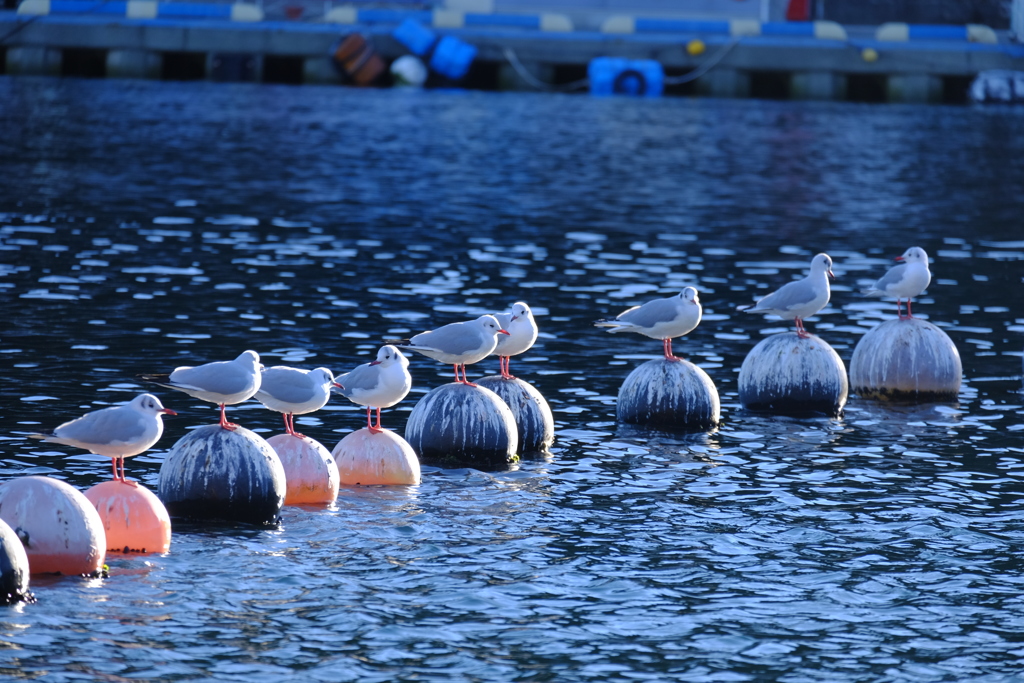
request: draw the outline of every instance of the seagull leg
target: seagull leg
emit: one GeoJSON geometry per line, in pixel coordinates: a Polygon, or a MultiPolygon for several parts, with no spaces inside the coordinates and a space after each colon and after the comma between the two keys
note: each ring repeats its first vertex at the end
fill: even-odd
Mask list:
{"type": "Polygon", "coordinates": [[[466,372],[466,365],[462,363],[463,383],[471,387],[477,387],[477,385],[469,381],[466,372]]]}
{"type": "Polygon", "coordinates": [[[810,336],[806,331],[803,325],[802,319],[798,318],[794,318],[797,329],[797,334],[798,338],[805,339],[809,338],[810,336]]]}
{"type": "Polygon", "coordinates": [[[663,340],[664,353],[666,361],[675,362],[681,362],[682,359],[674,355],[672,347],[672,342],[671,338],[667,338],[663,340]]]}
{"type": "Polygon", "coordinates": [[[118,476],[117,463],[117,457],[112,458],[113,478],[114,481],[117,481],[121,478],[118,476]]]}
{"type": "Polygon", "coordinates": [[[121,466],[121,470],[120,481],[133,487],[136,488],[138,487],[138,483],[134,481],[128,480],[126,479],[124,467],[125,463],[125,458],[121,456],[120,460],[121,466]]]}
{"type": "Polygon", "coordinates": [[[907,313],[906,318],[909,319],[913,317],[912,315],[911,308],[911,299],[908,298],[907,302],[906,303],[907,313]]]}
{"type": "Polygon", "coordinates": [[[294,422],[294,414],[289,414],[288,419],[289,433],[293,436],[297,438],[302,439],[306,438],[305,435],[295,431],[294,422]]]}
{"type": "Polygon", "coordinates": [[[499,357],[502,362],[502,377],[505,379],[517,379],[510,372],[510,356],[506,356],[502,357],[499,357]]]}
{"type": "Polygon", "coordinates": [[[370,411],[371,409],[368,405],[367,410],[368,427],[371,432],[375,434],[384,431],[380,424],[380,414],[381,408],[377,407],[376,410],[376,420],[377,424],[375,426],[370,424],[370,411]]]}
{"type": "Polygon", "coordinates": [[[239,425],[227,421],[225,410],[226,410],[226,404],[220,404],[220,426],[225,429],[232,431],[238,428],[239,425]]]}
{"type": "Polygon", "coordinates": [[[459,377],[459,373],[458,371],[459,365],[455,363],[454,367],[455,377],[455,382],[458,383],[462,383],[462,381],[459,377]]]}

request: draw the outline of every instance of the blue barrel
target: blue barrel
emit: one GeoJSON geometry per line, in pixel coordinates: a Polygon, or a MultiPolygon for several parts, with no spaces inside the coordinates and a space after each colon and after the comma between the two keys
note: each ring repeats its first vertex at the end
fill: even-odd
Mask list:
{"type": "Polygon", "coordinates": [[[431,30],[413,19],[406,19],[393,30],[392,36],[414,54],[421,57],[427,54],[436,41],[436,34],[431,30]]]}
{"type": "Polygon", "coordinates": [[[464,77],[468,71],[477,53],[477,48],[465,42],[451,36],[445,36],[438,42],[430,59],[429,64],[430,68],[440,75],[452,80],[458,80],[464,77]]]}
{"type": "Polygon", "coordinates": [[[663,94],[664,74],[661,64],[655,60],[634,60],[612,57],[600,57],[590,61],[588,68],[591,94],[598,96],[605,96],[617,94],[646,97],[658,97],[663,94]]]}

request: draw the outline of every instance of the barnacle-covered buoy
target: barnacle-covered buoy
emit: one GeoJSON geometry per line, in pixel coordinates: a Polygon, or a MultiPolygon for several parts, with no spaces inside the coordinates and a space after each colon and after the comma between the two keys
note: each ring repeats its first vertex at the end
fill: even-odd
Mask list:
{"type": "Polygon", "coordinates": [[[263,524],[275,523],[283,505],[287,487],[284,469],[275,451],[263,438],[241,426],[231,431],[215,424],[194,429],[171,448],[160,470],[158,492],[171,516],[197,520],[218,519],[263,524]]]}
{"type": "Polygon", "coordinates": [[[515,458],[518,451],[518,438],[515,420],[511,411],[498,395],[486,388],[459,383],[450,383],[433,389],[419,400],[409,417],[406,428],[406,439],[418,455],[422,463],[448,467],[472,467],[480,469],[504,467],[515,458]]]}
{"type": "Polygon", "coordinates": [[[922,402],[957,402],[962,376],[962,363],[955,344],[945,332],[930,322],[917,318],[904,318],[886,321],[868,331],[855,347],[850,366],[850,382],[853,392],[862,398],[889,401],[922,402]]]}
{"type": "Polygon", "coordinates": [[[670,361],[663,358],[658,358],[644,363],[630,373],[620,388],[617,401],[617,418],[620,422],[654,428],[684,431],[703,431],[716,427],[720,419],[720,402],[717,390],[711,379],[701,368],[685,360],[670,361]]]}
{"type": "Polygon", "coordinates": [[[530,384],[519,378],[503,378],[499,375],[493,375],[476,380],[477,384],[496,393],[509,408],[513,415],[517,429],[517,437],[520,454],[545,452],[554,442],[554,420],[549,405],[541,393],[530,384]]]}
{"type": "Polygon", "coordinates": [[[840,416],[848,398],[848,384],[845,366],[834,349],[814,334],[802,338],[792,331],[766,337],[749,352],[741,367],[738,380],[740,402],[748,410],[796,416],[813,415],[840,416]]]}

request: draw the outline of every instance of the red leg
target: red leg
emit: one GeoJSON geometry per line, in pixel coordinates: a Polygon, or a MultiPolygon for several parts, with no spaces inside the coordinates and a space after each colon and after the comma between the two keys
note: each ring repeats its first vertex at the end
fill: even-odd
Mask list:
{"type": "Polygon", "coordinates": [[[794,318],[797,329],[797,337],[805,339],[811,337],[806,331],[803,325],[803,321],[799,318],[794,318]]]}
{"type": "Polygon", "coordinates": [[[459,377],[459,366],[460,365],[456,364],[454,365],[455,381],[457,383],[462,383],[462,381],[459,377]]]}
{"type": "Polygon", "coordinates": [[[469,381],[466,372],[466,365],[462,363],[463,383],[467,385],[467,386],[476,387],[477,385],[469,381]]]}
{"type": "Polygon", "coordinates": [[[911,299],[908,298],[907,302],[906,303],[907,312],[907,316],[906,316],[908,319],[914,317],[912,316],[911,307],[911,299]]]}
{"type": "Polygon", "coordinates": [[[297,438],[302,439],[306,438],[305,435],[300,433],[295,430],[294,423],[294,414],[289,414],[289,426],[291,430],[291,435],[297,438]]]}
{"type": "Polygon", "coordinates": [[[113,480],[117,481],[121,478],[118,476],[117,463],[117,457],[113,458],[112,457],[113,480]]]}
{"type": "Polygon", "coordinates": [[[672,342],[671,338],[667,338],[663,340],[665,359],[671,362],[678,362],[682,360],[674,355],[672,347],[672,342]]]}
{"type": "Polygon", "coordinates": [[[370,425],[369,421],[370,415],[370,407],[368,407],[368,427],[371,433],[379,433],[384,431],[380,424],[380,414],[381,408],[377,407],[376,410],[376,425],[370,425]]]}
{"type": "Polygon", "coordinates": [[[232,423],[227,420],[225,411],[226,409],[226,404],[220,404],[220,425],[221,427],[232,431],[238,428],[239,425],[232,423]]]}
{"type": "Polygon", "coordinates": [[[125,458],[121,456],[120,460],[121,466],[121,473],[120,480],[124,483],[137,488],[138,486],[137,482],[133,481],[127,480],[125,474],[125,458]]]}

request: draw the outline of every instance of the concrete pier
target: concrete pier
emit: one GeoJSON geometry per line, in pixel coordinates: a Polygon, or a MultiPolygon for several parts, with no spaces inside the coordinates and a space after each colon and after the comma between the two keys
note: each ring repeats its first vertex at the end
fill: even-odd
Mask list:
{"type": "Polygon", "coordinates": [[[18,12],[0,11],[0,34],[7,34],[4,73],[164,79],[337,84],[348,82],[332,62],[333,47],[348,34],[361,33],[378,56],[387,63],[411,52],[392,35],[399,24],[412,19],[439,38],[453,37],[477,49],[472,69],[459,86],[483,89],[529,89],[534,86],[510,65],[509,52],[536,80],[557,87],[582,78],[591,59],[600,56],[657,61],[669,75],[702,70],[693,85],[680,89],[667,80],[668,92],[724,97],[772,97],[825,100],[849,98],[909,102],[966,101],[967,82],[983,69],[1024,70],[1024,45],[983,26],[920,26],[890,23],[879,27],[845,27],[832,21],[788,22],[737,19],[721,21],[622,15],[593,28],[558,14],[502,14],[486,3],[466,9],[425,10],[336,7],[323,16],[304,15],[302,21],[267,21],[257,5],[109,0],[101,9],[87,0],[23,0],[18,12]],[[698,40],[701,50],[687,49],[698,40]]]}

